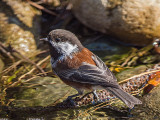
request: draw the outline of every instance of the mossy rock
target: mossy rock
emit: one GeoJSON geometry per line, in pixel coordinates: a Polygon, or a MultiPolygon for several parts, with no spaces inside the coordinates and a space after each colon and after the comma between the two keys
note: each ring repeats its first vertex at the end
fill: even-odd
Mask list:
{"type": "Polygon", "coordinates": [[[160,86],[156,87],[151,91],[151,92],[146,95],[143,96],[142,99],[143,104],[141,105],[136,106],[136,108],[131,112],[136,118],[144,120],[151,120],[155,119],[156,120],[160,119],[160,103],[159,105],[160,101],[160,86]]]}
{"type": "Polygon", "coordinates": [[[24,107],[31,106],[44,106],[51,105],[56,101],[62,102],[64,100],[70,95],[76,94],[77,92],[76,90],[63,83],[59,78],[47,77],[38,77],[29,82],[25,83],[23,87],[22,87],[17,90],[11,89],[9,93],[15,100],[12,104],[14,104],[14,106],[24,107]],[[16,91],[18,92],[15,92],[16,91]]]}
{"type": "Polygon", "coordinates": [[[116,76],[118,80],[119,81],[124,80],[128,78],[133,77],[135,75],[141,74],[142,73],[146,71],[148,67],[149,68],[150,67],[145,65],[141,65],[139,66],[138,66],[134,68],[127,69],[121,72],[116,74],[116,76]]]}

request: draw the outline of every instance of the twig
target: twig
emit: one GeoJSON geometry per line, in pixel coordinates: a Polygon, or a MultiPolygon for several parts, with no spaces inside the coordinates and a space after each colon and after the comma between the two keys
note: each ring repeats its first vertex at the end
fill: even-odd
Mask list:
{"type": "MultiPolygon", "coordinates": [[[[39,73],[37,74],[35,75],[37,76],[42,75],[44,73],[39,73]]],[[[49,72],[45,72],[46,74],[50,73],[54,73],[51,71],[47,71],[49,72]]]]}
{"type": "Polygon", "coordinates": [[[49,49],[41,51],[40,52],[35,55],[37,55],[49,52],[49,49]]]}
{"type": "Polygon", "coordinates": [[[35,78],[37,78],[37,76],[33,76],[35,77],[30,77],[32,78],[25,80],[27,81],[22,82],[24,83],[28,82],[34,79],[35,78]]]}
{"type": "MultiPolygon", "coordinates": [[[[22,54],[18,50],[14,49],[13,47],[12,50],[14,52],[18,53],[22,58],[29,62],[29,63],[33,64],[36,67],[45,75],[46,75],[45,72],[41,67],[36,64],[35,62],[32,61],[27,57],[22,54]]],[[[0,42],[0,49],[3,53],[6,54],[11,60],[14,61],[14,57],[10,54],[10,52],[8,52],[5,49],[8,49],[3,45],[3,43],[0,42]],[[4,49],[5,48],[5,49],[4,49]]],[[[17,57],[19,57],[18,55],[17,57]]]]}
{"type": "MultiPolygon", "coordinates": [[[[0,73],[1,75],[6,73],[7,72],[8,73],[9,72],[18,65],[22,63],[23,61],[24,60],[20,60],[16,62],[15,63],[4,70],[0,73]]],[[[40,55],[38,54],[42,54],[48,52],[48,50],[43,50],[45,51],[40,51],[39,53],[35,53],[37,54],[35,55],[34,56],[40,55]]],[[[46,73],[47,74],[49,72],[45,72],[43,73],[39,73],[40,75],[46,73]]],[[[32,56],[29,56],[28,59],[32,57],[33,57],[33,54],[32,56]]]]}
{"type": "MultiPolygon", "coordinates": [[[[43,73],[38,73],[40,74],[37,74],[34,76],[24,81],[23,83],[26,83],[34,79],[35,78],[40,77],[37,75],[41,75],[43,73]]],[[[48,73],[50,72],[46,72],[44,73],[48,73]]]]}
{"type": "MultiPolygon", "coordinates": [[[[8,86],[8,88],[13,87],[21,82],[21,79],[25,77],[27,75],[32,73],[36,68],[34,68],[28,72],[24,74],[20,77],[19,77],[18,81],[14,82],[12,85],[8,86]]],[[[42,60],[41,61],[36,64],[39,65],[40,65],[44,62],[50,58],[50,56],[48,56],[42,60]]]]}
{"type": "Polygon", "coordinates": [[[134,56],[133,54],[129,56],[121,66],[122,67],[123,67],[128,63],[131,58],[135,56],[135,54],[134,56]]]}
{"type": "Polygon", "coordinates": [[[57,16],[57,14],[52,11],[49,10],[38,4],[29,0],[27,0],[29,4],[30,4],[35,7],[48,13],[54,16],[57,16]]]}
{"type": "Polygon", "coordinates": [[[14,61],[14,57],[9,53],[11,52],[6,51],[6,47],[3,45],[4,44],[0,42],[0,50],[12,60],[13,63],[14,61]]]}
{"type": "Polygon", "coordinates": [[[149,45],[145,47],[139,50],[138,50],[134,48],[132,51],[130,56],[128,56],[128,57],[124,62],[124,64],[123,62],[121,66],[124,67],[125,65],[130,66],[132,66],[130,65],[137,61],[140,57],[144,56],[147,52],[153,48],[153,46],[151,45],[149,45]]]}
{"type": "Polygon", "coordinates": [[[12,49],[13,51],[17,53],[24,59],[35,66],[37,68],[45,75],[46,75],[45,71],[38,65],[34,62],[30,60],[27,56],[25,56],[22,54],[17,50],[13,48],[12,49]]]}
{"type": "MultiPolygon", "coordinates": [[[[47,61],[50,57],[51,56],[47,56],[47,57],[37,63],[37,65],[41,65],[43,62],[47,61]]],[[[32,70],[27,73],[28,74],[32,73],[35,69],[34,67],[32,70]]]]}
{"type": "Polygon", "coordinates": [[[21,63],[22,63],[22,60],[20,60],[16,62],[15,63],[4,70],[0,73],[1,74],[3,74],[10,71],[14,68],[21,63]]]}
{"type": "Polygon", "coordinates": [[[159,72],[160,70],[155,70],[147,72],[146,72],[136,75],[135,75],[132,77],[131,77],[119,82],[119,84],[125,83],[126,82],[130,80],[131,79],[133,79],[141,76],[144,75],[156,72],[159,72]]]}
{"type": "Polygon", "coordinates": [[[121,67],[125,67],[123,66],[127,65],[131,58],[132,58],[137,55],[136,54],[135,51],[136,53],[137,49],[132,49],[131,55],[127,57],[127,58],[121,66],[121,67]]]}

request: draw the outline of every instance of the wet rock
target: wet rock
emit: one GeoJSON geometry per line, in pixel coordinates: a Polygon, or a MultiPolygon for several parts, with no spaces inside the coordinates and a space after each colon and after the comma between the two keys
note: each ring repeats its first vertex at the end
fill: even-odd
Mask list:
{"type": "Polygon", "coordinates": [[[157,87],[156,87],[148,94],[143,96],[142,100],[143,104],[136,107],[132,112],[132,113],[136,118],[141,119],[149,120],[158,119],[160,118],[160,103],[159,105],[160,99],[160,86],[157,87]]]}
{"type": "Polygon", "coordinates": [[[25,1],[25,2],[21,0],[3,0],[1,1],[0,2],[0,41],[2,41],[6,44],[10,44],[15,48],[19,50],[24,53],[32,52],[36,50],[36,42],[38,42],[38,38],[40,31],[40,11],[39,11],[32,7],[25,1]]]}
{"type": "Polygon", "coordinates": [[[153,38],[155,37],[159,37],[160,35],[159,31],[160,29],[160,2],[159,0],[155,1],[145,0],[128,0],[130,1],[124,0],[126,1],[120,0],[119,1],[115,0],[72,0],[73,8],[73,12],[78,19],[84,24],[89,27],[97,31],[99,31],[113,36],[118,38],[122,41],[140,46],[141,45],[145,45],[151,43],[153,38]]]}
{"type": "MultiPolygon", "coordinates": [[[[61,102],[66,99],[69,95],[75,94],[78,92],[72,88],[63,83],[59,78],[47,77],[37,77],[31,81],[23,84],[25,85],[17,90],[15,90],[11,89],[9,93],[10,94],[14,93],[13,94],[13,98],[16,100],[13,102],[14,106],[24,107],[31,106],[44,106],[53,105],[56,101],[59,102],[61,102]],[[56,100],[61,100],[59,101],[56,100]]],[[[12,96],[11,94],[10,96],[12,96]]]]}
{"type": "Polygon", "coordinates": [[[149,66],[141,65],[139,66],[138,66],[134,68],[128,69],[116,74],[116,76],[119,81],[124,80],[131,77],[135,75],[137,75],[146,71],[149,66]]]}

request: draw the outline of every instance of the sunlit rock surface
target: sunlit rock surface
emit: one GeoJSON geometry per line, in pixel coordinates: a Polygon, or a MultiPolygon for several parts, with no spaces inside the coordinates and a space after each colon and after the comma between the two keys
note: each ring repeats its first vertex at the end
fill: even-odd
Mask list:
{"type": "Polygon", "coordinates": [[[160,0],[107,0],[72,0],[73,8],[73,12],[78,19],[84,24],[89,27],[97,31],[99,31],[113,36],[118,38],[122,41],[127,43],[134,44],[139,46],[141,45],[145,45],[151,43],[153,38],[155,37],[159,37],[160,35],[160,4],[160,0]]]}
{"type": "Polygon", "coordinates": [[[38,40],[39,35],[40,31],[40,15],[41,15],[40,11],[39,11],[32,7],[26,2],[22,2],[22,0],[4,0],[0,1],[0,41],[4,42],[6,44],[10,44],[15,48],[19,50],[24,53],[33,52],[35,49],[36,51],[36,43],[38,40]]]}

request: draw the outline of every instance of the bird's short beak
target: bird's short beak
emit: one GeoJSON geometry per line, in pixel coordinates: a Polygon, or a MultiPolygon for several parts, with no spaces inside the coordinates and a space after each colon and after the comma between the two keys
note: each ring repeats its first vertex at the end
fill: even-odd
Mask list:
{"type": "Polygon", "coordinates": [[[41,38],[40,41],[43,41],[48,42],[48,38],[41,38]]]}

